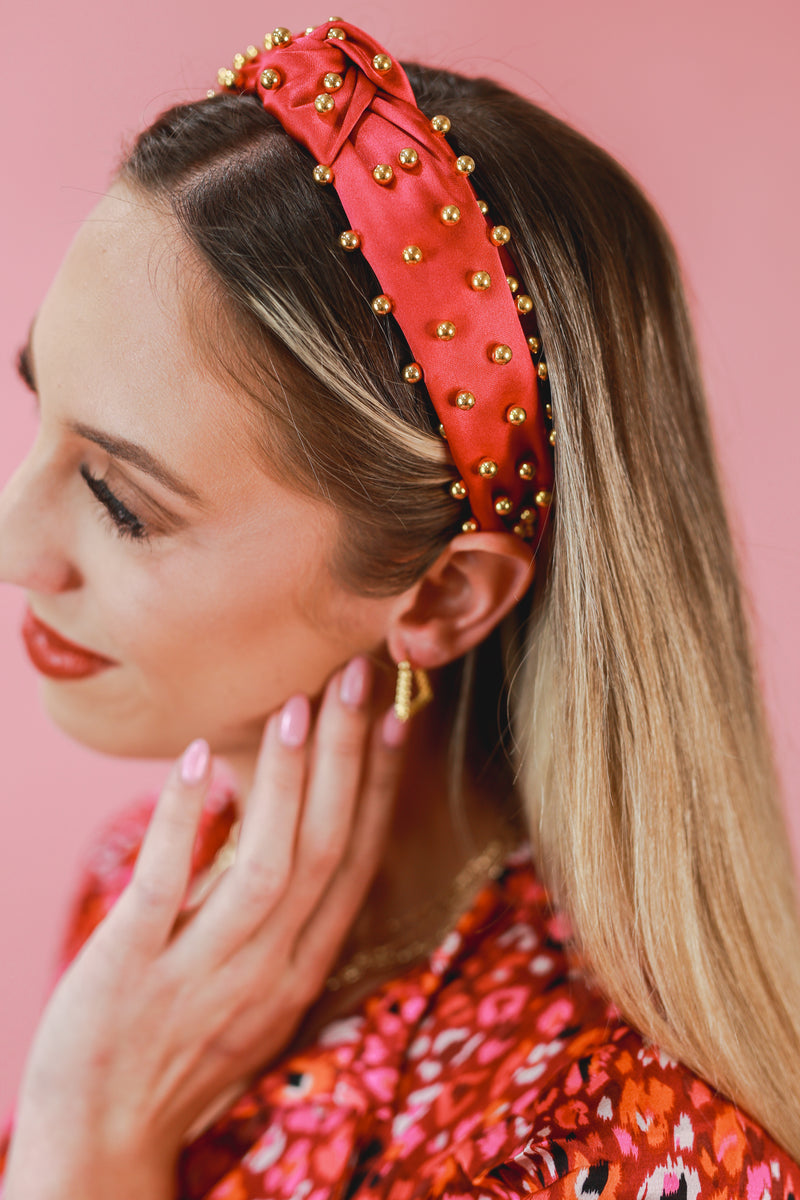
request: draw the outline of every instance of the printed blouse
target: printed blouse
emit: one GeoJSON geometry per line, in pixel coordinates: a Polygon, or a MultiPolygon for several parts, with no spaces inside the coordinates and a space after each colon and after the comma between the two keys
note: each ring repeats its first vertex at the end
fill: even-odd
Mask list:
{"type": "MultiPolygon", "coordinates": [[[[522,1197],[580,1200],[795,1200],[800,1186],[799,1168],[755,1122],[696,1075],[649,1044],[588,984],[565,947],[563,926],[523,849],[508,858],[501,876],[486,885],[453,929],[427,958],[373,992],[350,1017],[329,1022],[312,1045],[273,1064],[181,1154],[176,1196],[181,1200],[515,1200],[522,1197]]],[[[97,842],[74,908],[61,965],[65,967],[126,885],[154,802],[149,797],[119,816],[97,842]]],[[[198,875],[211,863],[236,818],[235,798],[224,786],[213,785],[193,863],[198,875]]]]}

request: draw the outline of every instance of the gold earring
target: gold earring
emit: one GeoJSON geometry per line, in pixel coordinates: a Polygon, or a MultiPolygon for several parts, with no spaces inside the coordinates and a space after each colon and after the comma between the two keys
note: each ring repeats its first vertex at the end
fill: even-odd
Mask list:
{"type": "Polygon", "coordinates": [[[397,719],[402,722],[406,722],[430,702],[434,696],[426,670],[420,668],[413,668],[408,660],[403,660],[397,664],[397,676],[394,709],[397,719]],[[412,696],[412,690],[415,682],[417,689],[416,695],[412,696]]]}

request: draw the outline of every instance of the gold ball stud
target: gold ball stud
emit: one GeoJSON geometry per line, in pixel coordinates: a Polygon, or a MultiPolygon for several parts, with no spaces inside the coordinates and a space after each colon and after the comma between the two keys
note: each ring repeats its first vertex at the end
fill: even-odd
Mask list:
{"type": "Polygon", "coordinates": [[[511,406],[506,413],[506,420],[513,425],[521,425],[527,420],[527,412],[522,406],[511,406]]]}
{"type": "Polygon", "coordinates": [[[473,290],[480,291],[488,289],[491,285],[491,277],[489,273],[485,271],[479,271],[472,274],[470,281],[470,285],[473,290]]]}
{"type": "Polygon", "coordinates": [[[477,532],[479,528],[478,522],[473,518],[469,518],[462,523],[461,530],[464,533],[477,532]]]}
{"type": "Polygon", "coordinates": [[[393,169],[390,164],[383,163],[378,165],[372,170],[373,177],[379,184],[386,185],[393,179],[393,169]]]}
{"type": "Polygon", "coordinates": [[[233,68],[236,72],[242,70],[247,61],[245,55],[238,53],[234,55],[233,62],[233,68]]]}
{"type": "Polygon", "coordinates": [[[468,155],[461,155],[456,160],[456,167],[457,171],[463,174],[471,174],[475,169],[476,164],[473,158],[468,155]]]}
{"type": "Polygon", "coordinates": [[[346,35],[345,31],[337,27],[331,27],[327,33],[327,38],[331,40],[346,40],[346,35]]]}
{"type": "Polygon", "coordinates": [[[528,535],[528,529],[523,525],[518,523],[513,526],[513,533],[522,538],[526,538],[528,535]]]}
{"type": "Polygon", "coordinates": [[[450,485],[450,493],[453,498],[461,500],[467,497],[467,489],[463,481],[458,480],[450,485]]]}
{"type": "Polygon", "coordinates": [[[445,205],[440,211],[440,219],[443,224],[448,225],[454,225],[459,221],[461,216],[460,209],[455,205],[445,205]]]}
{"type": "Polygon", "coordinates": [[[403,248],[402,255],[404,262],[409,263],[418,263],[422,261],[423,255],[421,249],[415,245],[410,245],[403,248]]]}
{"type": "Polygon", "coordinates": [[[496,499],[494,503],[495,512],[499,515],[508,515],[512,510],[513,506],[511,501],[508,497],[502,496],[496,499]]]}
{"type": "Polygon", "coordinates": [[[393,64],[391,58],[383,52],[375,55],[372,61],[372,65],[375,71],[379,73],[384,74],[391,70],[393,64]]]}
{"type": "Polygon", "coordinates": [[[478,474],[484,478],[494,478],[498,472],[498,465],[496,461],[489,459],[483,459],[478,466],[478,474]]]}
{"type": "Polygon", "coordinates": [[[529,524],[536,520],[537,515],[534,509],[527,507],[522,509],[519,515],[521,521],[529,524]]]}
{"type": "Polygon", "coordinates": [[[526,461],[519,464],[517,471],[518,477],[524,480],[530,480],[534,477],[535,467],[533,463],[529,461],[526,461]]]}
{"type": "Polygon", "coordinates": [[[445,134],[451,130],[451,121],[447,116],[441,115],[435,115],[431,120],[431,126],[434,132],[442,134],[445,134]]]}
{"type": "Polygon", "coordinates": [[[305,27],[305,35],[309,35],[314,32],[315,27],[311,26],[307,26],[309,27],[305,27]]]}
{"type": "Polygon", "coordinates": [[[532,335],[527,338],[528,347],[533,355],[538,354],[541,347],[540,339],[536,336],[532,335]]]}
{"type": "Polygon", "coordinates": [[[219,85],[228,88],[233,88],[236,83],[236,76],[234,71],[229,68],[221,68],[218,72],[217,79],[219,85]]]}
{"type": "Polygon", "coordinates": [[[442,340],[452,340],[456,332],[456,327],[451,321],[441,321],[436,328],[436,337],[442,340]]]}
{"type": "Polygon", "coordinates": [[[470,410],[474,407],[476,402],[474,394],[466,389],[458,392],[455,398],[455,403],[458,408],[464,411],[470,410]]]}
{"type": "Polygon", "coordinates": [[[490,354],[492,361],[498,364],[503,365],[511,361],[512,355],[512,350],[507,344],[498,344],[493,347],[490,354]]]}
{"type": "Polygon", "coordinates": [[[518,291],[519,285],[519,281],[512,275],[508,275],[510,276],[506,276],[506,281],[512,294],[512,295],[518,291]]]}
{"type": "Polygon", "coordinates": [[[353,251],[361,248],[361,237],[359,233],[354,230],[345,230],[339,237],[339,244],[347,251],[353,251]]]}
{"type": "Polygon", "coordinates": [[[543,361],[538,364],[537,373],[540,379],[546,380],[548,376],[548,368],[546,363],[543,361]]]}
{"type": "Polygon", "coordinates": [[[549,435],[549,441],[551,445],[555,445],[556,441],[556,429],[552,429],[549,435]]]}
{"type": "Polygon", "coordinates": [[[313,177],[315,182],[322,185],[331,183],[334,178],[334,174],[332,170],[329,166],[322,164],[317,164],[313,170],[313,177]]]}
{"type": "Polygon", "coordinates": [[[509,229],[503,225],[497,225],[492,228],[490,234],[492,242],[496,245],[502,245],[507,243],[510,239],[511,235],[509,229]]]}
{"type": "Polygon", "coordinates": [[[338,72],[327,72],[323,78],[323,86],[327,91],[332,92],[339,90],[343,85],[343,77],[338,72]]]}
{"type": "Polygon", "coordinates": [[[444,425],[440,423],[438,427],[438,431],[440,436],[443,440],[447,440],[447,434],[444,425]]]}
{"type": "Polygon", "coordinates": [[[522,314],[528,314],[533,308],[533,300],[529,295],[523,294],[525,295],[519,295],[516,300],[517,309],[522,314]]]}
{"type": "Polygon", "coordinates": [[[545,411],[546,417],[550,420],[552,420],[552,406],[550,403],[546,403],[545,407],[545,411]]]}
{"type": "Polygon", "coordinates": [[[422,370],[419,363],[413,362],[403,368],[402,375],[404,381],[411,383],[418,383],[422,378],[422,370]]]}
{"type": "Polygon", "coordinates": [[[256,46],[251,44],[247,46],[245,53],[246,58],[251,61],[258,57],[259,51],[256,46]]]}
{"type": "Polygon", "coordinates": [[[314,102],[316,111],[320,114],[324,114],[330,112],[335,106],[335,101],[333,96],[327,93],[321,93],[316,96],[314,102]]]}
{"type": "Polygon", "coordinates": [[[208,89],[206,95],[206,99],[212,99],[218,94],[215,89],[208,89]]]}
{"type": "Polygon", "coordinates": [[[292,38],[290,30],[284,27],[276,27],[271,34],[271,38],[273,47],[279,47],[288,46],[291,42],[292,38]]]}
{"type": "Polygon", "coordinates": [[[488,204],[484,200],[479,200],[478,203],[479,208],[483,215],[487,214],[489,210],[488,204]]]}
{"type": "Polygon", "coordinates": [[[551,504],[552,498],[552,494],[550,491],[542,490],[536,493],[535,498],[536,506],[545,507],[551,504]]]}
{"type": "Polygon", "coordinates": [[[379,315],[385,315],[389,313],[393,310],[394,306],[393,302],[390,297],[385,294],[381,294],[372,300],[372,308],[375,313],[379,315]]]}
{"type": "Polygon", "coordinates": [[[264,49],[268,51],[273,49],[273,43],[271,34],[267,33],[269,34],[265,34],[263,41],[264,49]]]}
{"type": "Polygon", "coordinates": [[[417,165],[419,158],[418,152],[413,148],[402,148],[398,154],[398,160],[401,165],[406,168],[410,168],[417,165]]]}
{"type": "Polygon", "coordinates": [[[271,68],[265,70],[261,73],[260,80],[262,87],[268,90],[275,90],[280,86],[282,79],[280,72],[271,68]]]}

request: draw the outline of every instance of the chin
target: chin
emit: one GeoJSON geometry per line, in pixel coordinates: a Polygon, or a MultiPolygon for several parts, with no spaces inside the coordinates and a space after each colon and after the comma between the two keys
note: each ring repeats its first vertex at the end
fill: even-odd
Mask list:
{"type": "Polygon", "coordinates": [[[80,680],[53,680],[42,675],[39,682],[39,695],[47,716],[69,738],[96,752],[113,757],[176,760],[196,737],[206,737],[214,756],[257,754],[268,712],[263,712],[252,718],[221,723],[218,712],[178,710],[172,701],[161,708],[141,696],[133,696],[120,687],[116,695],[106,684],[106,672],[80,680]]]}
{"type": "Polygon", "coordinates": [[[50,720],[69,738],[94,751],[114,757],[161,759],[177,758],[192,739],[191,733],[182,741],[183,732],[172,725],[173,714],[161,714],[151,708],[147,712],[128,704],[115,704],[92,687],[103,678],[99,675],[79,680],[54,680],[44,677],[39,682],[39,694],[43,708],[50,720]]]}

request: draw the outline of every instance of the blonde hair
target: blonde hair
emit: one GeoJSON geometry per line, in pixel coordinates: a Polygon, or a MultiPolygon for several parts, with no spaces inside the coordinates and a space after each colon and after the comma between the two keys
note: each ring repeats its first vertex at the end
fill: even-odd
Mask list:
{"type": "MultiPolygon", "coordinates": [[[[548,362],[557,445],[554,516],[542,545],[537,583],[512,615],[463,667],[461,710],[477,729],[486,759],[504,744],[525,805],[539,870],[569,919],[588,970],[633,1026],[748,1110],[798,1160],[800,1127],[795,1099],[800,1068],[800,930],[788,842],[679,267],[661,221],[630,177],[604,151],[538,107],[491,82],[405,64],[421,109],[451,116],[453,149],[476,157],[475,187],[513,234],[515,258],[534,302],[548,362]]],[[[331,568],[358,592],[398,592],[418,578],[460,526],[460,510],[444,486],[454,478],[425,389],[402,383],[399,369],[411,356],[394,319],[375,322],[368,300],[381,289],[362,256],[341,254],[336,238],[347,223],[335,192],[310,185],[309,158],[251,96],[225,96],[172,109],[140,136],[120,171],[123,180],[166,203],[209,270],[204,300],[192,299],[194,320],[205,325],[205,343],[253,398],[255,444],[265,467],[336,504],[350,533],[332,552],[331,568]]],[[[454,742],[465,744],[465,720],[454,723],[454,742]]]]}

